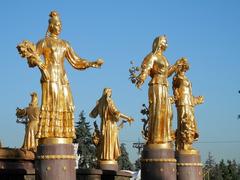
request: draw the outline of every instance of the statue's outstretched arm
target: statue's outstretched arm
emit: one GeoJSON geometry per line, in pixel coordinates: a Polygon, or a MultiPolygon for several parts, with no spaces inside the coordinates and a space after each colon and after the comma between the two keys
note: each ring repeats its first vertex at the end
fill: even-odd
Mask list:
{"type": "Polygon", "coordinates": [[[175,64],[171,66],[168,68],[168,77],[170,77],[176,70],[177,65],[175,64]]]}
{"type": "Polygon", "coordinates": [[[75,53],[73,49],[70,45],[70,44],[66,42],[66,47],[67,49],[65,57],[66,57],[69,62],[75,69],[82,70],[92,67],[95,68],[101,67],[101,65],[105,62],[101,59],[97,59],[99,60],[93,61],[91,62],[85,59],[81,58],[75,53]]]}
{"type": "Polygon", "coordinates": [[[116,119],[120,120],[119,119],[121,118],[126,120],[130,123],[135,120],[133,118],[126,115],[120,112],[115,105],[113,101],[109,99],[108,101],[109,105],[109,109],[111,112],[111,113],[115,115],[116,119]]]}
{"type": "Polygon", "coordinates": [[[174,65],[170,66],[169,65],[168,72],[168,77],[172,75],[176,70],[178,65],[186,63],[187,59],[184,57],[182,57],[176,61],[174,65]]]}
{"type": "Polygon", "coordinates": [[[120,114],[120,118],[127,120],[130,124],[132,122],[135,120],[133,118],[121,113],[120,114]]]}

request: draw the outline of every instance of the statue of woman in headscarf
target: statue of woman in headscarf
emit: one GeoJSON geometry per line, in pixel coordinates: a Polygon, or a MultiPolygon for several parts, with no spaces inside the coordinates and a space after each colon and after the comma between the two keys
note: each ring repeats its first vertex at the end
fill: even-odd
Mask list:
{"type": "Polygon", "coordinates": [[[154,41],[152,47],[152,51],[144,59],[141,66],[141,71],[139,75],[136,80],[136,86],[139,88],[144,82],[149,75],[151,78],[151,80],[149,83],[148,98],[149,96],[149,113],[147,143],[150,144],[162,144],[167,143],[173,141],[171,122],[172,116],[170,99],[168,91],[169,89],[168,77],[172,75],[175,71],[177,66],[178,60],[175,65],[171,66],[166,57],[162,54],[166,49],[168,45],[166,36],[158,36],[154,41]]]}
{"type": "Polygon", "coordinates": [[[23,121],[16,121],[18,122],[26,124],[25,131],[24,141],[22,147],[23,149],[27,150],[36,151],[36,149],[38,145],[38,141],[36,137],[37,131],[38,133],[39,116],[40,110],[38,106],[38,98],[36,93],[34,91],[31,95],[31,101],[29,104],[29,106],[23,109],[21,109],[17,108],[16,113],[17,118],[21,119],[25,119],[27,121],[21,122],[23,121]]]}
{"type": "Polygon", "coordinates": [[[90,117],[96,118],[99,114],[101,121],[100,131],[98,134],[98,140],[97,145],[98,159],[102,161],[116,161],[117,159],[120,155],[121,154],[120,149],[119,141],[118,137],[119,129],[120,128],[117,124],[117,123],[121,118],[124,119],[130,123],[133,121],[133,118],[127,116],[121,113],[116,107],[111,97],[113,91],[109,88],[104,88],[102,97],[98,100],[96,105],[93,109],[90,114],[90,117]]]}

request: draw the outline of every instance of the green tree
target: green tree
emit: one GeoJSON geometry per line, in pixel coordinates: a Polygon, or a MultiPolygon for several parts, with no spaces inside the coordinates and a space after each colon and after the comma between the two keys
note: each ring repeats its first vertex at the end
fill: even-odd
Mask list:
{"type": "Polygon", "coordinates": [[[238,169],[238,173],[237,173],[240,180],[240,164],[237,165],[238,169]]]}
{"type": "Polygon", "coordinates": [[[84,114],[84,111],[81,111],[79,116],[79,120],[76,124],[75,128],[76,132],[76,138],[73,142],[78,143],[78,154],[80,155],[79,164],[79,168],[92,168],[96,167],[96,149],[92,141],[92,136],[90,130],[91,130],[90,125],[90,123],[86,121],[86,118],[84,114]]]}
{"type": "Polygon", "coordinates": [[[214,177],[213,180],[224,180],[222,176],[222,172],[219,166],[219,164],[216,164],[214,170],[212,171],[213,173],[212,172],[212,177],[214,177]]]}
{"type": "Polygon", "coordinates": [[[229,175],[230,175],[232,180],[239,180],[240,178],[238,175],[238,166],[235,160],[228,160],[227,163],[229,165],[227,165],[229,173],[229,175]]]}
{"type": "Polygon", "coordinates": [[[206,161],[203,169],[204,173],[205,180],[216,180],[214,179],[215,169],[216,163],[214,159],[214,158],[210,152],[208,153],[208,157],[206,161]]]}
{"type": "Polygon", "coordinates": [[[135,171],[137,171],[141,169],[141,158],[139,158],[135,161],[134,165],[135,167],[135,171]]]}
{"type": "Polygon", "coordinates": [[[128,153],[125,147],[125,145],[123,142],[120,147],[121,151],[121,155],[118,159],[118,161],[119,169],[126,170],[131,170],[131,172],[134,168],[132,163],[130,162],[128,153]]]}
{"type": "Polygon", "coordinates": [[[222,173],[222,178],[225,180],[231,180],[231,176],[228,168],[223,159],[222,159],[219,164],[219,167],[222,173]]]}

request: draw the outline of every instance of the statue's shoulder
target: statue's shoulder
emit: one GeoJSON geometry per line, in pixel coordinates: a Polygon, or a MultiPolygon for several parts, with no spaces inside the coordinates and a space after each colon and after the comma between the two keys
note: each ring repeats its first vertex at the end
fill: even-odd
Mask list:
{"type": "Polygon", "coordinates": [[[183,80],[184,78],[184,77],[178,74],[175,74],[174,77],[175,80],[183,80]]]}
{"type": "Polygon", "coordinates": [[[47,43],[46,42],[47,38],[42,38],[44,39],[40,39],[36,44],[37,47],[42,47],[45,46],[43,45],[47,43]]]}
{"type": "Polygon", "coordinates": [[[182,76],[178,74],[175,74],[173,78],[173,85],[178,86],[180,86],[181,83],[182,85],[185,80],[185,77],[182,76]]]}
{"type": "Polygon", "coordinates": [[[157,60],[157,56],[151,52],[152,53],[150,53],[146,56],[145,57],[143,61],[143,64],[148,64],[153,62],[157,60]]]}
{"type": "Polygon", "coordinates": [[[38,44],[43,43],[45,40],[45,38],[41,39],[36,43],[38,44]]]}
{"type": "Polygon", "coordinates": [[[153,53],[151,52],[143,59],[152,60],[157,60],[157,56],[153,53]]]}
{"type": "Polygon", "coordinates": [[[65,40],[62,39],[61,41],[66,47],[70,47],[70,45],[69,41],[65,40]]]}

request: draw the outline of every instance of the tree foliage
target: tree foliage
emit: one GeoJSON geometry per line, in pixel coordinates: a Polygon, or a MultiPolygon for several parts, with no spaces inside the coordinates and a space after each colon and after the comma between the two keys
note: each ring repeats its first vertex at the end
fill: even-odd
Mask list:
{"type": "Polygon", "coordinates": [[[135,161],[134,165],[135,167],[135,171],[137,171],[141,169],[141,158],[139,158],[135,161]]]}
{"type": "Polygon", "coordinates": [[[79,115],[79,119],[77,123],[76,121],[75,131],[76,129],[76,138],[73,142],[78,143],[78,154],[80,155],[79,164],[79,168],[91,168],[96,167],[96,149],[92,141],[92,137],[91,132],[90,123],[86,121],[86,117],[85,116],[84,111],[81,111],[79,115]]]}
{"type": "Polygon", "coordinates": [[[240,180],[240,164],[237,164],[235,160],[227,160],[226,164],[225,161],[223,159],[218,163],[216,163],[211,153],[209,153],[208,158],[205,163],[204,169],[204,180],[240,180]]]}
{"type": "Polygon", "coordinates": [[[130,161],[129,159],[129,155],[125,147],[125,145],[123,142],[120,147],[121,151],[121,155],[118,159],[118,163],[119,169],[124,170],[131,170],[131,172],[134,168],[133,165],[130,161]]]}

